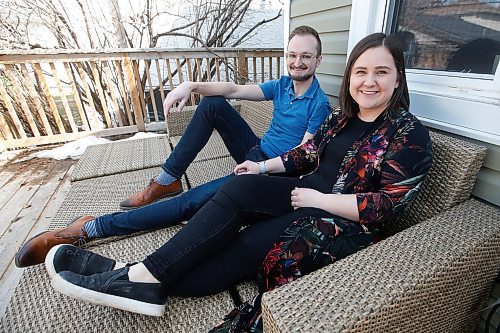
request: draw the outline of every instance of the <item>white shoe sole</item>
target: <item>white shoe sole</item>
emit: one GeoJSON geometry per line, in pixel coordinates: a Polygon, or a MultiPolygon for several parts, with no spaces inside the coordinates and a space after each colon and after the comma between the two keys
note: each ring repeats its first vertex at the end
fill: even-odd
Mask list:
{"type": "Polygon", "coordinates": [[[57,274],[57,273],[53,264],[54,256],[56,252],[61,246],[65,245],[67,244],[60,244],[51,248],[47,254],[45,260],[45,266],[49,276],[52,280],[57,274]]]}
{"type": "Polygon", "coordinates": [[[51,283],[54,289],[67,296],[80,300],[95,304],[102,305],[136,313],[152,316],[163,316],[165,311],[166,305],[157,305],[108,294],[102,293],[74,285],[65,280],[56,273],[55,276],[51,279],[51,283]]]}

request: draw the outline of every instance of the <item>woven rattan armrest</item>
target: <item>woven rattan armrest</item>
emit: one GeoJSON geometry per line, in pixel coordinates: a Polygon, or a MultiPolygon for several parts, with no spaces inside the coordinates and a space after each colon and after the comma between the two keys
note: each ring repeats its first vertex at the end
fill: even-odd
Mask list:
{"type": "MultiPolygon", "coordinates": [[[[247,121],[256,134],[261,137],[267,128],[272,117],[273,107],[272,101],[264,101],[260,102],[248,101],[229,101],[235,110],[241,114],[243,118],[247,121]]],[[[170,115],[167,119],[167,125],[169,129],[169,136],[182,136],[184,132],[195,112],[197,106],[186,106],[183,111],[177,112],[175,108],[171,109],[170,115]]]]}
{"type": "Polygon", "coordinates": [[[265,294],[262,303],[265,332],[340,332],[344,331],[371,332],[471,332],[474,327],[494,279],[500,268],[500,210],[475,200],[471,199],[426,221],[405,230],[379,243],[291,283],[265,294]]]}

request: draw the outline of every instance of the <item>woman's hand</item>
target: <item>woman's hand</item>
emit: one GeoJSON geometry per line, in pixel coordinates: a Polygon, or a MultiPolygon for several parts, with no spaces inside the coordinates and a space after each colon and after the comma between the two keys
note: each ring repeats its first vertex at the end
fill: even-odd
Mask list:
{"type": "Polygon", "coordinates": [[[236,175],[249,174],[259,174],[260,172],[260,168],[258,164],[258,163],[251,161],[248,160],[238,165],[234,168],[234,172],[236,175]]]}
{"type": "Polygon", "coordinates": [[[324,194],[316,190],[308,188],[295,188],[291,193],[291,204],[294,209],[308,207],[321,208],[321,204],[324,199],[324,194]]]}

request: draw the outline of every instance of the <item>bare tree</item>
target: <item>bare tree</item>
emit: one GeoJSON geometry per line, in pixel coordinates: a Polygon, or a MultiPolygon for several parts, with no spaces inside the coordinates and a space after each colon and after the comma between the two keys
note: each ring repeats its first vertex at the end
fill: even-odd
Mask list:
{"type": "Polygon", "coordinates": [[[154,1],[148,0],[133,1],[113,0],[102,2],[86,0],[0,0],[3,10],[0,14],[0,47],[6,49],[27,48],[31,45],[47,48],[116,48],[120,47],[141,48],[151,48],[165,45],[164,39],[171,37],[182,37],[189,41],[191,47],[235,47],[254,36],[259,27],[282,16],[281,10],[274,15],[255,21],[256,15],[261,14],[258,10],[251,9],[252,0],[184,0],[180,6],[177,0],[154,1]],[[52,38],[43,42],[32,43],[32,40],[37,37],[32,31],[42,29],[52,38]],[[170,26],[164,22],[173,22],[170,26]]]}
{"type": "MultiPolygon", "coordinates": [[[[252,0],[184,0],[180,6],[178,0],[153,1],[149,0],[111,0],[105,1],[79,0],[0,0],[0,4],[3,9],[0,13],[0,49],[60,48],[65,49],[87,49],[146,48],[165,47],[175,41],[182,41],[181,45],[188,47],[202,47],[210,50],[215,47],[236,47],[252,38],[258,31],[260,27],[283,16],[281,10],[268,18],[257,10],[251,8],[252,0]]],[[[78,69],[72,65],[70,69],[79,92],[83,101],[93,100],[99,113],[104,114],[103,107],[96,88],[90,85],[90,97],[78,83],[78,69]]],[[[103,68],[97,68],[97,77],[107,94],[111,94],[103,77],[103,68]]],[[[95,77],[89,64],[81,62],[82,69],[90,79],[95,77]]],[[[146,67],[141,76],[141,83],[144,88],[146,80],[146,67]]]]}

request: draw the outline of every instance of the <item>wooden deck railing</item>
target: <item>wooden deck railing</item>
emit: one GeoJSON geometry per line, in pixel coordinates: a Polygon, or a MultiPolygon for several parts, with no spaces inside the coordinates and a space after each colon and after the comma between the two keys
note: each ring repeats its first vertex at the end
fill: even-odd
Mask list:
{"type": "MultiPolygon", "coordinates": [[[[163,121],[162,103],[167,92],[183,81],[230,81],[242,84],[252,82],[256,83],[281,76],[283,49],[163,49],[100,51],[51,50],[8,52],[0,53],[0,128],[2,136],[0,142],[7,148],[13,148],[70,141],[91,133],[103,136],[132,133],[159,126],[149,126],[163,121]]],[[[192,96],[189,104],[196,104],[198,96],[192,96]]]]}

